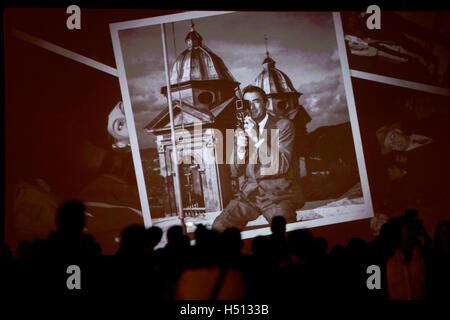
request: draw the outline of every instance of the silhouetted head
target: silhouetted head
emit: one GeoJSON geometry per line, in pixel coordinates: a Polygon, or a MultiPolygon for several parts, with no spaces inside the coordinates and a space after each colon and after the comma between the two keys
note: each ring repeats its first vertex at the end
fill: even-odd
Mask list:
{"type": "Polygon", "coordinates": [[[196,256],[194,257],[196,265],[207,266],[213,266],[219,264],[220,258],[223,253],[220,247],[220,238],[221,236],[218,231],[212,229],[208,229],[203,225],[199,224],[195,232],[195,247],[194,251],[196,256]]]}
{"type": "Polygon", "coordinates": [[[399,247],[401,235],[400,234],[400,226],[395,219],[390,219],[390,221],[384,223],[381,227],[378,235],[375,240],[378,248],[383,255],[388,256],[392,256],[395,252],[395,250],[399,247]]]}
{"type": "Polygon", "coordinates": [[[330,251],[330,252],[329,256],[332,262],[340,264],[340,263],[344,263],[348,262],[347,260],[347,256],[348,250],[347,248],[341,245],[334,245],[330,251]]]}
{"type": "Polygon", "coordinates": [[[12,259],[12,252],[9,246],[5,243],[0,243],[0,262],[8,261],[8,260],[12,259]]]}
{"type": "Polygon", "coordinates": [[[242,248],[243,244],[241,237],[241,233],[239,229],[235,228],[227,228],[221,235],[222,245],[225,251],[226,251],[230,253],[239,254],[242,248]]]}
{"type": "Polygon", "coordinates": [[[58,231],[65,234],[70,235],[80,235],[82,234],[85,222],[85,208],[84,204],[80,201],[75,200],[63,203],[61,207],[58,209],[57,216],[57,221],[58,231]]]}
{"type": "Polygon", "coordinates": [[[197,224],[196,227],[194,234],[196,245],[197,246],[202,245],[206,240],[208,233],[208,229],[202,224],[197,224]]]}
{"type": "Polygon", "coordinates": [[[313,244],[312,242],[313,238],[309,231],[305,229],[299,229],[291,232],[288,236],[288,248],[291,254],[299,259],[300,263],[306,263],[310,262],[310,261],[313,256],[313,244]]]}
{"type": "Polygon", "coordinates": [[[326,256],[327,254],[328,247],[328,243],[326,239],[322,237],[318,237],[318,238],[313,239],[313,247],[315,252],[317,256],[326,256]]]}
{"type": "Polygon", "coordinates": [[[251,250],[254,255],[261,256],[266,255],[270,247],[270,243],[268,239],[266,237],[262,236],[258,236],[253,239],[251,247],[251,250]]]}
{"type": "Polygon", "coordinates": [[[147,243],[153,248],[156,247],[161,240],[163,233],[162,229],[161,228],[156,226],[152,226],[146,230],[147,243]]]}
{"type": "Polygon", "coordinates": [[[184,235],[182,226],[178,225],[174,225],[168,229],[167,234],[168,246],[174,248],[184,248],[188,246],[189,246],[189,237],[188,237],[184,235]]]}
{"type": "Polygon", "coordinates": [[[29,241],[20,241],[17,248],[17,257],[26,257],[31,255],[33,246],[33,243],[29,241]]]}
{"type": "Polygon", "coordinates": [[[347,250],[349,257],[349,259],[351,259],[359,261],[366,258],[367,249],[366,247],[367,245],[364,239],[355,237],[350,240],[347,245],[347,250]]]}
{"type": "Polygon", "coordinates": [[[145,250],[146,246],[146,231],[144,225],[133,225],[126,227],[123,231],[121,235],[121,249],[129,252],[133,252],[139,254],[145,250]]]}
{"type": "Polygon", "coordinates": [[[196,234],[196,246],[197,248],[201,248],[202,250],[211,251],[211,250],[218,251],[220,243],[220,236],[219,232],[213,229],[209,229],[205,228],[202,227],[202,231],[197,233],[196,234]]]}
{"type": "Polygon", "coordinates": [[[446,220],[439,223],[436,228],[434,241],[434,245],[436,249],[448,253],[450,252],[450,220],[446,220]]]}
{"type": "Polygon", "coordinates": [[[32,255],[35,256],[40,256],[45,255],[47,247],[47,240],[40,238],[38,238],[33,241],[32,251],[32,255]]]}
{"type": "Polygon", "coordinates": [[[390,221],[383,224],[380,229],[377,239],[383,243],[388,242],[392,244],[394,241],[398,241],[398,225],[391,219],[390,221]]]}
{"type": "Polygon", "coordinates": [[[352,250],[361,251],[365,249],[366,243],[362,238],[352,238],[348,243],[347,247],[352,250]]]}
{"type": "Polygon", "coordinates": [[[284,234],[286,230],[286,219],[282,216],[277,216],[273,218],[271,224],[271,230],[273,235],[284,235],[284,234]]]}
{"type": "Polygon", "coordinates": [[[416,219],[416,216],[404,215],[399,217],[392,219],[393,223],[397,225],[397,229],[399,241],[399,247],[404,249],[408,248],[410,249],[416,245],[418,240],[419,234],[419,227],[421,223],[421,220],[416,219]]]}

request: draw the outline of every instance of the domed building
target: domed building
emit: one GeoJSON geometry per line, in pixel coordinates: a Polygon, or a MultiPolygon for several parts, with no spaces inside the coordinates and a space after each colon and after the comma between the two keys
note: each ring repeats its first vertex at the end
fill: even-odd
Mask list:
{"type": "Polygon", "coordinates": [[[299,97],[302,95],[294,89],[292,82],[288,76],[282,71],[276,68],[275,67],[275,61],[269,56],[269,52],[266,50],[266,58],[262,61],[263,69],[254,81],[254,85],[260,87],[266,92],[268,99],[268,110],[278,115],[287,117],[293,120],[299,113],[304,127],[311,119],[311,118],[304,108],[299,103],[299,97]]]}
{"type": "Polygon", "coordinates": [[[294,89],[291,81],[285,73],[275,67],[275,61],[270,57],[267,51],[267,55],[262,64],[264,68],[255,80],[253,84],[263,89],[266,93],[268,97],[268,109],[277,114],[285,115],[287,111],[291,111],[298,107],[298,100],[301,94],[294,89]]]}
{"type": "MultiPolygon", "coordinates": [[[[190,32],[185,37],[186,48],[176,59],[171,69],[170,78],[171,90],[173,94],[172,99],[176,105],[181,99],[182,103],[209,114],[208,111],[222,102],[234,96],[234,90],[239,85],[229,71],[220,57],[215,54],[207,47],[203,43],[203,39],[199,33],[194,29],[194,24],[192,23],[190,32]]],[[[165,86],[161,88],[161,93],[167,97],[167,88],[165,86]]]]}
{"type": "Polygon", "coordinates": [[[188,81],[217,80],[223,80],[235,83],[235,80],[220,57],[219,57],[203,44],[203,39],[199,33],[194,28],[194,24],[192,24],[190,32],[185,36],[185,42],[187,47],[177,58],[172,67],[170,79],[171,84],[180,83],[188,81]]]}
{"type": "MultiPolygon", "coordinates": [[[[175,130],[183,129],[187,136],[177,138],[179,151],[178,156],[183,162],[180,166],[180,174],[183,209],[186,215],[210,212],[217,212],[223,210],[231,197],[231,182],[228,165],[224,164],[219,164],[215,161],[206,161],[205,158],[210,159],[218,158],[221,163],[225,163],[223,150],[226,145],[215,147],[218,141],[223,142],[226,135],[226,128],[234,128],[235,114],[235,89],[239,86],[221,58],[211,51],[203,42],[203,38],[195,29],[192,22],[190,31],[185,38],[186,49],[178,55],[170,71],[170,81],[175,130]],[[191,143],[192,151],[187,153],[182,142],[191,143]]],[[[172,167],[172,146],[170,128],[169,108],[168,106],[144,128],[156,136],[160,165],[160,172],[166,187],[165,211],[167,215],[176,215],[178,205],[175,195],[177,189],[174,185],[177,181],[173,175],[175,171],[172,167]]],[[[161,92],[167,99],[167,86],[162,86],[161,92]]]]}

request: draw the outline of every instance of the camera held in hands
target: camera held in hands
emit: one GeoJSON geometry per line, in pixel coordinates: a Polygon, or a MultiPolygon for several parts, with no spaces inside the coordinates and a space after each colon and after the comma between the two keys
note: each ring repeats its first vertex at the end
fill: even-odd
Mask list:
{"type": "MultiPolygon", "coordinates": [[[[237,98],[235,103],[236,121],[236,128],[240,130],[238,130],[239,134],[244,135],[244,139],[248,139],[244,132],[245,128],[244,127],[246,117],[250,116],[250,102],[244,99],[241,91],[238,85],[235,90],[235,94],[237,98]]],[[[236,148],[236,152],[234,152],[234,163],[243,163],[241,162],[243,159],[246,164],[248,160],[248,152],[247,147],[237,144],[238,138],[235,134],[234,140],[235,138],[234,145],[238,147],[236,148]],[[244,154],[243,158],[240,159],[244,154]],[[240,154],[241,156],[237,155],[240,154]]],[[[235,192],[239,190],[239,184],[237,179],[233,179],[232,184],[233,189],[235,192]]]]}
{"type": "Polygon", "coordinates": [[[247,116],[250,116],[250,105],[249,101],[243,99],[239,99],[237,100],[236,101],[236,113],[237,127],[244,129],[244,121],[247,116]]]}

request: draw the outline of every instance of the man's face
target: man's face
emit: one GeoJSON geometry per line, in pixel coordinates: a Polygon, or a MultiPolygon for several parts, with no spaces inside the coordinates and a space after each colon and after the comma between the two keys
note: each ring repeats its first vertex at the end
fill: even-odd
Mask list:
{"type": "Polygon", "coordinates": [[[418,236],[417,228],[415,226],[412,222],[409,222],[405,224],[402,229],[402,236],[403,240],[412,243],[414,243],[418,236]]]}
{"type": "Polygon", "coordinates": [[[409,137],[403,133],[400,129],[396,129],[389,131],[386,136],[384,143],[387,148],[390,148],[395,151],[403,151],[407,149],[409,144],[409,137]]]}
{"type": "Polygon", "coordinates": [[[264,102],[264,100],[258,92],[246,92],[243,99],[249,101],[251,107],[250,108],[250,112],[251,118],[257,122],[259,122],[264,119],[264,118],[266,114],[266,102],[264,102]]]}

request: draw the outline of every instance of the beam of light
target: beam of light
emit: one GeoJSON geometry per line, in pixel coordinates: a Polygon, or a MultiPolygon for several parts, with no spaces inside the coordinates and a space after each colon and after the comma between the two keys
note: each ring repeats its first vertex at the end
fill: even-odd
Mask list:
{"type": "Polygon", "coordinates": [[[114,76],[118,77],[117,69],[111,67],[89,58],[66,49],[46,41],[16,29],[12,29],[12,35],[17,38],[40,47],[46,49],[50,51],[81,63],[96,69],[114,76]]]}
{"type": "Polygon", "coordinates": [[[416,82],[390,77],[360,71],[351,69],[350,71],[352,77],[388,84],[421,91],[447,96],[450,96],[450,90],[448,89],[416,82]]]}
{"type": "Polygon", "coordinates": [[[172,156],[173,166],[175,170],[174,184],[175,188],[175,194],[178,204],[179,219],[181,220],[181,225],[186,233],[186,228],[184,222],[183,202],[181,196],[181,182],[179,170],[177,150],[176,145],[176,141],[174,125],[174,119],[172,101],[171,85],[170,80],[168,63],[166,43],[165,28],[164,22],[161,25],[161,31],[163,51],[164,64],[166,80],[167,90],[167,96],[169,108],[170,123],[172,146],[172,156]]]}

